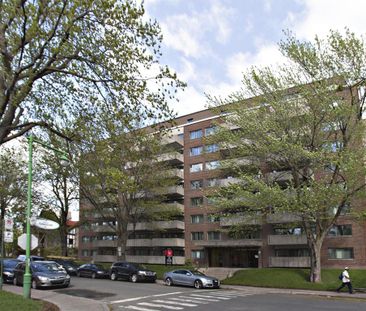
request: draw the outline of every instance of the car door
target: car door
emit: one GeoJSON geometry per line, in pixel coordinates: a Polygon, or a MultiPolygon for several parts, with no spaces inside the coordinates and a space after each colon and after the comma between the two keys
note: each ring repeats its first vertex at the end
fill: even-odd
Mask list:
{"type": "Polygon", "coordinates": [[[130,267],[129,263],[125,262],[124,262],[122,263],[121,264],[121,268],[120,266],[121,272],[121,277],[124,279],[128,280],[129,278],[129,273],[130,267]]]}
{"type": "Polygon", "coordinates": [[[183,285],[184,283],[183,277],[185,273],[185,270],[177,270],[172,273],[173,281],[173,283],[183,285]]]}
{"type": "Polygon", "coordinates": [[[23,284],[23,280],[25,271],[25,264],[24,262],[20,264],[16,267],[16,280],[18,284],[23,284]]]}
{"type": "Polygon", "coordinates": [[[193,283],[193,277],[192,273],[188,270],[182,270],[181,281],[183,285],[192,285],[193,283]]]}
{"type": "Polygon", "coordinates": [[[84,264],[86,265],[81,266],[79,270],[80,276],[87,276],[88,274],[87,270],[88,270],[90,265],[88,264],[84,264]]]}

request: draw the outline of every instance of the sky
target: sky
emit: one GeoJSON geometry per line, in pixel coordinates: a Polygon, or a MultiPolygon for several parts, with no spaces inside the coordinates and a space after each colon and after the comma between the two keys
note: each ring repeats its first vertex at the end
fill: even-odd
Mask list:
{"type": "Polygon", "coordinates": [[[171,106],[180,116],[208,108],[205,94],[224,97],[240,89],[242,74],[252,66],[276,65],[283,62],[282,57],[278,51],[278,43],[285,38],[283,31],[288,30],[292,31],[298,39],[313,40],[315,35],[324,36],[328,33],[330,29],[342,31],[347,27],[352,31],[358,34],[364,34],[366,27],[366,0],[350,0],[346,1],[334,0],[144,0],[147,16],[158,21],[162,30],[163,40],[161,64],[166,64],[177,73],[179,78],[187,83],[187,88],[178,95],[179,103],[172,102],[171,106]]]}

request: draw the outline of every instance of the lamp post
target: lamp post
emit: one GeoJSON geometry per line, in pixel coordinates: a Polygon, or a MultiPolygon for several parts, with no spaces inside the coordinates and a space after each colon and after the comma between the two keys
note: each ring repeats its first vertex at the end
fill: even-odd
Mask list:
{"type": "Polygon", "coordinates": [[[33,164],[32,166],[33,152],[33,142],[36,142],[44,147],[53,151],[64,161],[68,161],[67,154],[63,151],[50,146],[43,142],[34,138],[31,133],[28,137],[28,184],[27,199],[26,222],[26,249],[25,272],[23,282],[23,298],[30,298],[31,286],[30,260],[31,236],[30,223],[32,203],[32,172],[33,164]]]}

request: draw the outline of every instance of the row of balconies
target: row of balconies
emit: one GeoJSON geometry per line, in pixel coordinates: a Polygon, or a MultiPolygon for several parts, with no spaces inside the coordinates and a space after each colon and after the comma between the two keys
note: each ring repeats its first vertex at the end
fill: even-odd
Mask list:
{"type": "MultiPolygon", "coordinates": [[[[243,215],[239,216],[237,215],[233,217],[229,217],[221,218],[220,221],[220,226],[230,226],[240,224],[240,223],[250,225],[259,225],[263,223],[264,221],[263,216],[259,215],[243,215]]],[[[266,223],[270,224],[283,223],[288,223],[301,221],[301,217],[293,214],[285,214],[279,213],[277,214],[270,214],[266,215],[266,223]]]]}
{"type": "MultiPolygon", "coordinates": [[[[134,225],[132,223],[128,224],[128,231],[151,231],[159,229],[177,229],[184,230],[185,226],[185,225],[183,221],[175,220],[172,221],[156,221],[152,222],[136,223],[134,229],[134,225]]],[[[106,233],[115,232],[115,228],[112,227],[108,225],[99,225],[101,226],[97,226],[92,230],[95,232],[102,232],[106,233]]]]}
{"type": "MultiPolygon", "coordinates": [[[[181,238],[153,238],[151,239],[128,239],[127,242],[127,247],[185,247],[185,240],[181,238]]],[[[113,248],[117,247],[117,241],[113,240],[96,240],[92,242],[92,246],[95,247],[107,247],[105,248],[113,247],[113,248]]]]}

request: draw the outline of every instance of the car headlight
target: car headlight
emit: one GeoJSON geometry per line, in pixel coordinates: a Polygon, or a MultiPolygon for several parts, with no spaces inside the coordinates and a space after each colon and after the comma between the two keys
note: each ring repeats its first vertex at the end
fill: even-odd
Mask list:
{"type": "Polygon", "coordinates": [[[141,275],[146,275],[146,271],[138,271],[138,274],[141,275]]]}
{"type": "Polygon", "coordinates": [[[73,267],[69,267],[68,270],[73,271],[75,269],[73,267]]]}
{"type": "Polygon", "coordinates": [[[4,271],[3,274],[7,276],[13,276],[14,274],[10,272],[6,271],[4,271]]]}
{"type": "Polygon", "coordinates": [[[103,274],[105,272],[103,271],[97,271],[98,274],[103,274]]]}
{"type": "Polygon", "coordinates": [[[70,279],[70,275],[67,274],[66,277],[66,279],[70,279]]]}
{"type": "Polygon", "coordinates": [[[38,279],[42,282],[49,282],[49,278],[47,277],[42,276],[38,276],[38,279]]]}

